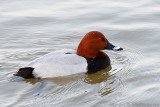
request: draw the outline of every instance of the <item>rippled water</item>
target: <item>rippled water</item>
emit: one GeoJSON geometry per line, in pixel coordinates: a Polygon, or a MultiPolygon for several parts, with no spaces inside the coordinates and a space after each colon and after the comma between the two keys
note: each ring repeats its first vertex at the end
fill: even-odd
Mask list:
{"type": "Polygon", "coordinates": [[[68,106],[85,107],[144,107],[146,106],[151,107],[160,107],[159,99],[160,97],[160,59],[159,55],[160,51],[160,1],[158,0],[106,0],[66,0],[10,0],[1,0],[0,3],[0,103],[1,107],[23,107],[21,106],[30,107],[64,107],[68,106]],[[66,77],[50,79],[46,79],[42,81],[36,80],[29,80],[18,82],[11,82],[7,81],[6,76],[11,73],[15,72],[20,67],[26,64],[30,61],[47,53],[65,48],[76,49],[78,44],[85,34],[93,29],[102,32],[112,43],[124,48],[124,51],[119,52],[109,51],[105,51],[110,57],[112,64],[112,70],[110,67],[105,70],[110,70],[108,73],[103,70],[97,73],[89,75],[83,74],[78,74],[66,77]]]}

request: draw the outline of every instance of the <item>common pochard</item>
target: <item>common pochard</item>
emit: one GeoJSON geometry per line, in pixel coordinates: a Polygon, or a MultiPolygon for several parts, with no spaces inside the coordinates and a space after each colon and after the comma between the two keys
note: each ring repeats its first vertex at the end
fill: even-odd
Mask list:
{"type": "Polygon", "coordinates": [[[101,32],[95,31],[91,31],[86,34],[79,44],[77,50],[67,49],[55,51],[45,55],[30,62],[30,63],[23,67],[19,69],[16,73],[9,77],[9,80],[14,81],[26,79],[31,78],[50,78],[64,76],[80,73],[84,72],[89,73],[94,73],[101,70],[107,68],[109,65],[110,67],[110,59],[107,54],[100,50],[108,49],[115,50],[123,50],[123,48],[116,46],[112,45],[105,37],[101,32]]]}

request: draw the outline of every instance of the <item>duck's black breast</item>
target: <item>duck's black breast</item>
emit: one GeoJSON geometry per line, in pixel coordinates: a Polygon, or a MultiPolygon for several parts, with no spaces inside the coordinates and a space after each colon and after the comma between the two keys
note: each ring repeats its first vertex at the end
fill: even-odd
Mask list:
{"type": "Polygon", "coordinates": [[[103,69],[107,68],[110,64],[110,59],[107,55],[102,57],[96,58],[86,58],[88,64],[87,69],[87,73],[90,73],[88,74],[93,73],[94,73],[103,69]]]}

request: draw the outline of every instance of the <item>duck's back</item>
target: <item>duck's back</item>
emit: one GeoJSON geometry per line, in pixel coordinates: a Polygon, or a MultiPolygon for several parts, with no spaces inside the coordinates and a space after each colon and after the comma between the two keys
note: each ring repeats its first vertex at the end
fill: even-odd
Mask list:
{"type": "Polygon", "coordinates": [[[33,74],[35,77],[46,78],[52,77],[65,76],[74,74],[84,72],[88,71],[87,70],[87,63],[86,59],[82,57],[77,55],[75,50],[66,49],[64,50],[56,51],[45,55],[41,57],[36,59],[31,62],[26,66],[24,67],[30,67],[34,68],[33,73],[33,74]]]}

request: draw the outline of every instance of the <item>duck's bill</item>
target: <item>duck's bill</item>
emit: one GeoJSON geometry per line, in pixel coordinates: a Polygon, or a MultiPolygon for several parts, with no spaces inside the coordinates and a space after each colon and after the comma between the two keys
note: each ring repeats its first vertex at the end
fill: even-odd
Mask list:
{"type": "Polygon", "coordinates": [[[118,46],[116,46],[112,44],[107,40],[107,45],[105,49],[111,49],[109,50],[119,51],[124,49],[118,46]]]}

